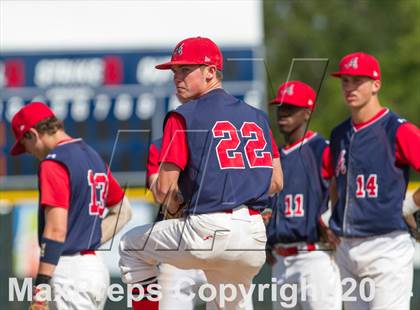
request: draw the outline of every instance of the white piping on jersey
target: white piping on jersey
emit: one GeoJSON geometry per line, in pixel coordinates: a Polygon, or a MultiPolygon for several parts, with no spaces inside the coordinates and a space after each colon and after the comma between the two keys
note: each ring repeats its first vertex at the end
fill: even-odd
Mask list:
{"type": "Polygon", "coordinates": [[[301,146],[305,144],[315,137],[318,134],[315,132],[310,136],[305,138],[299,143],[287,149],[282,148],[281,151],[286,155],[287,155],[293,151],[297,149],[301,146]]]}
{"type": "MultiPolygon", "coordinates": [[[[350,189],[349,184],[351,170],[350,167],[351,161],[351,157],[352,156],[348,155],[347,166],[346,185],[346,193],[344,209],[343,220],[343,227],[342,232],[343,236],[346,236],[347,230],[347,213],[349,201],[350,197],[349,192],[350,189]]],[[[350,155],[351,148],[351,144],[353,140],[354,135],[353,134],[350,138],[348,150],[350,155]]],[[[350,235],[350,230],[349,233],[350,235]]]]}
{"type": "Polygon", "coordinates": [[[357,129],[352,122],[352,126],[354,131],[357,132],[375,123],[381,119],[386,115],[389,113],[389,109],[387,107],[386,110],[382,115],[377,118],[370,121],[364,125],[357,129]]]}
{"type": "MultiPolygon", "coordinates": [[[[347,232],[350,236],[351,234],[351,225],[348,225],[348,221],[347,216],[349,205],[350,195],[349,191],[350,189],[349,182],[351,178],[350,173],[351,175],[351,157],[349,154],[347,164],[346,187],[346,193],[344,210],[343,219],[343,236],[345,236],[347,232]]],[[[357,129],[352,122],[352,128],[353,126],[354,133],[350,138],[348,149],[350,155],[351,151],[351,145],[355,134],[365,128],[375,123],[381,119],[386,115],[389,113],[389,109],[386,109],[384,113],[380,116],[377,118],[370,121],[361,127],[357,129]]],[[[355,202],[353,200],[353,206],[355,202]]]]}
{"type": "Polygon", "coordinates": [[[81,141],[83,139],[81,138],[77,138],[67,141],[65,141],[61,143],[60,143],[56,146],[59,146],[72,143],[81,141]]]}

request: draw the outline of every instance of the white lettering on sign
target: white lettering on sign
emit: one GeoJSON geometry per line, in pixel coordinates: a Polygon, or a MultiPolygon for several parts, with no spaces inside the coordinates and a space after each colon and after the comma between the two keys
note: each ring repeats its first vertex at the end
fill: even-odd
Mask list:
{"type": "Polygon", "coordinates": [[[150,93],[147,93],[140,95],[137,100],[137,103],[136,114],[138,118],[143,120],[150,119],[153,115],[155,112],[156,105],[156,101],[155,97],[151,94],[150,93]]]}
{"type": "Polygon", "coordinates": [[[116,99],[114,110],[114,114],[117,119],[121,121],[125,121],[129,119],[132,115],[133,111],[133,106],[132,97],[128,94],[120,94],[116,99]]]}
{"type": "Polygon", "coordinates": [[[5,113],[6,119],[10,122],[13,117],[24,105],[23,99],[22,98],[17,96],[12,96],[14,97],[10,97],[7,102],[7,107],[5,113]]]}
{"type": "MultiPolygon", "coordinates": [[[[64,121],[69,117],[75,122],[85,122],[90,116],[96,121],[105,121],[111,116],[120,121],[126,121],[135,116],[141,120],[149,120],[156,114],[157,100],[153,93],[143,93],[137,97],[133,94],[125,93],[120,94],[114,99],[112,95],[101,93],[95,94],[94,90],[88,87],[53,87],[46,90],[44,94],[36,95],[29,101],[38,101],[47,103],[54,112],[57,118],[64,121]]],[[[10,122],[14,114],[23,106],[25,102],[23,98],[18,96],[15,96],[5,99],[0,98],[0,119],[4,118],[6,121],[10,122]]],[[[181,104],[175,95],[169,99],[169,106],[171,110],[181,104]]]]}
{"type": "Polygon", "coordinates": [[[70,114],[73,120],[77,122],[81,122],[86,120],[89,116],[90,105],[90,101],[93,96],[93,90],[89,88],[85,87],[57,87],[49,89],[46,93],[46,96],[51,103],[51,107],[54,111],[59,119],[63,120],[68,116],[69,104],[70,106],[70,114]]]}
{"type": "Polygon", "coordinates": [[[40,87],[47,87],[53,85],[74,85],[87,84],[93,86],[101,85],[103,81],[104,71],[104,61],[100,58],[93,58],[85,59],[43,59],[36,64],[35,70],[34,83],[40,87]]]}
{"type": "Polygon", "coordinates": [[[172,70],[156,70],[155,65],[168,61],[170,58],[170,56],[166,56],[164,57],[144,57],[140,59],[137,66],[137,70],[136,74],[138,83],[145,85],[160,85],[170,83],[172,79],[172,70]]]}
{"type": "Polygon", "coordinates": [[[82,93],[77,94],[73,103],[71,107],[71,114],[74,121],[78,122],[82,122],[86,121],[89,116],[90,108],[89,100],[89,96],[85,93],[80,92],[82,93]]]}
{"type": "Polygon", "coordinates": [[[94,110],[93,115],[96,121],[104,121],[108,116],[111,106],[111,99],[108,95],[104,94],[98,94],[94,100],[94,110]]]}

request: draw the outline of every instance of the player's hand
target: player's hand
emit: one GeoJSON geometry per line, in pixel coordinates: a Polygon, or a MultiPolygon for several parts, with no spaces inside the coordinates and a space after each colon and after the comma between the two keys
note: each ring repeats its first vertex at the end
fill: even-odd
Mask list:
{"type": "Polygon", "coordinates": [[[41,298],[42,301],[36,299],[40,299],[37,297],[39,293],[39,290],[35,287],[34,286],[34,291],[36,292],[29,307],[29,310],[49,310],[50,308],[47,300],[42,300],[41,298]]]}
{"type": "Polygon", "coordinates": [[[405,220],[410,229],[415,230],[417,230],[417,225],[416,220],[413,214],[409,214],[411,215],[404,216],[404,220],[405,220]]]}
{"type": "Polygon", "coordinates": [[[266,249],[266,261],[268,265],[273,266],[277,261],[277,260],[273,254],[272,251],[272,249],[266,249]]]}
{"type": "Polygon", "coordinates": [[[268,208],[264,209],[261,213],[261,215],[265,225],[267,226],[272,216],[272,210],[268,208]]]}
{"type": "Polygon", "coordinates": [[[29,310],[48,310],[50,309],[48,303],[43,304],[35,303],[31,303],[30,307],[29,305],[29,310]]]}
{"type": "Polygon", "coordinates": [[[50,309],[48,301],[48,293],[47,288],[43,285],[39,285],[37,286],[33,286],[33,292],[32,301],[29,307],[29,310],[48,310],[50,309]]]}
{"type": "Polygon", "coordinates": [[[405,216],[404,215],[404,220],[405,220],[409,228],[410,233],[413,238],[418,242],[420,242],[420,217],[420,212],[416,212],[416,213],[405,216]]]}
{"type": "Polygon", "coordinates": [[[340,242],[340,238],[334,234],[334,233],[332,230],[325,226],[322,226],[321,229],[321,240],[329,245],[332,249],[336,249],[340,242]]]}

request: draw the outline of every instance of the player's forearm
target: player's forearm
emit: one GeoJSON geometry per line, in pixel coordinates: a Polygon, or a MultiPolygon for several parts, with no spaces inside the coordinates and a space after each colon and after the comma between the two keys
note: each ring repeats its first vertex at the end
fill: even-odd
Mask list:
{"type": "Polygon", "coordinates": [[[58,263],[59,259],[64,248],[64,243],[66,239],[67,231],[67,221],[68,213],[67,209],[50,206],[44,206],[45,220],[45,225],[40,245],[41,246],[40,261],[38,272],[38,274],[49,276],[53,274],[55,267],[58,263]]]}
{"type": "Polygon", "coordinates": [[[132,217],[132,210],[131,205],[127,197],[124,197],[122,201],[118,204],[109,208],[109,212],[102,222],[101,227],[102,233],[101,240],[101,244],[103,244],[109,240],[117,233],[121,230],[123,226],[129,222],[132,217]]]}
{"type": "Polygon", "coordinates": [[[154,196],[158,203],[162,203],[170,205],[171,200],[175,197],[173,193],[177,193],[177,185],[180,173],[180,169],[175,164],[169,163],[163,163],[161,166],[158,177],[156,181],[152,186],[152,191],[154,196]]]}
{"type": "Polygon", "coordinates": [[[414,192],[413,197],[413,199],[416,205],[419,206],[420,209],[420,187],[414,192]]]}
{"type": "Polygon", "coordinates": [[[43,262],[40,262],[38,269],[38,273],[37,274],[45,275],[51,277],[52,277],[53,274],[55,270],[56,266],[56,265],[51,264],[43,262]]]}
{"type": "Polygon", "coordinates": [[[268,194],[271,195],[275,194],[279,192],[283,189],[283,174],[281,166],[280,159],[279,158],[275,158],[274,160],[273,158],[273,171],[269,191],[268,189],[268,194]]]}
{"type": "Polygon", "coordinates": [[[420,211],[420,188],[418,188],[412,195],[408,194],[405,199],[403,205],[403,215],[406,217],[418,211],[420,211]]]}
{"type": "Polygon", "coordinates": [[[336,180],[335,177],[332,177],[330,182],[329,189],[330,203],[331,209],[333,209],[338,199],[337,188],[336,180]]]}
{"type": "Polygon", "coordinates": [[[158,177],[158,173],[157,173],[150,175],[148,178],[149,190],[152,192],[155,202],[159,202],[157,200],[157,196],[156,198],[155,193],[156,189],[155,191],[153,188],[156,184],[156,182],[158,177]]]}

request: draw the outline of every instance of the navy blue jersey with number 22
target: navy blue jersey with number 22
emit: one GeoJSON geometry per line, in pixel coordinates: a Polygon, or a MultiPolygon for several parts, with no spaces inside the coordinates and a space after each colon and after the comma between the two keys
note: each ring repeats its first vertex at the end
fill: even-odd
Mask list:
{"type": "Polygon", "coordinates": [[[215,212],[232,209],[244,204],[255,209],[261,209],[265,207],[268,201],[267,193],[270,185],[272,173],[272,144],[267,116],[261,111],[228,94],[222,89],[215,89],[199,98],[181,106],[173,112],[182,115],[186,123],[189,158],[186,169],[180,174],[179,187],[188,206],[186,213],[195,214],[215,212]]]}

